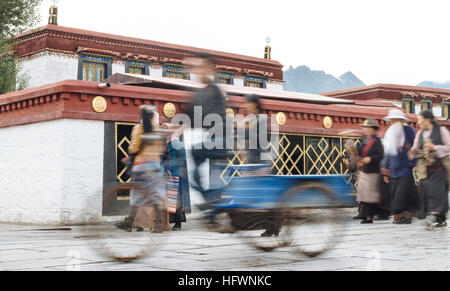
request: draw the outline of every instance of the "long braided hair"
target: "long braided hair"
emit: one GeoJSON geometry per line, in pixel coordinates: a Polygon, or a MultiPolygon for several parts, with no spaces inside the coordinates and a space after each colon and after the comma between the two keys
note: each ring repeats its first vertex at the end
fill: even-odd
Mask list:
{"type": "Polygon", "coordinates": [[[149,133],[153,132],[153,126],[151,121],[155,114],[155,108],[152,106],[146,106],[141,108],[141,114],[142,122],[144,130],[145,133],[149,133]]]}

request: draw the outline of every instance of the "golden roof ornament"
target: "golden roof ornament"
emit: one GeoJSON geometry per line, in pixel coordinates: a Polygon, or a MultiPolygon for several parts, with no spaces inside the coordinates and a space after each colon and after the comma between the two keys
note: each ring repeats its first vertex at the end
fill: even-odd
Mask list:
{"type": "Polygon", "coordinates": [[[50,8],[49,13],[49,17],[48,24],[58,25],[58,7],[56,6],[57,2],[57,0],[53,0],[53,4],[50,8]]]}
{"type": "Polygon", "coordinates": [[[265,48],[264,59],[266,59],[270,60],[271,58],[271,48],[270,44],[271,40],[268,36],[266,39],[266,42],[267,44],[265,48]]]}

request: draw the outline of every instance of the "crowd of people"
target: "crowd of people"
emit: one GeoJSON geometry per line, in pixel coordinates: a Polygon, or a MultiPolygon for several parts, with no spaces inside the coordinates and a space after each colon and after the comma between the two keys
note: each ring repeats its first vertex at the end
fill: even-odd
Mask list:
{"type": "MultiPolygon", "coordinates": [[[[210,160],[210,172],[214,170],[214,160],[223,158],[229,154],[225,144],[228,133],[224,130],[223,135],[219,137],[207,137],[213,141],[221,144],[221,148],[195,148],[191,150],[193,162],[193,180],[191,184],[188,178],[186,152],[182,137],[186,126],[177,126],[164,123],[160,129],[158,112],[154,106],[142,105],[141,110],[141,116],[140,121],[132,130],[130,145],[128,149],[130,159],[127,164],[131,169],[131,176],[133,181],[142,182],[144,186],[130,191],[130,204],[128,215],[125,220],[115,225],[120,229],[131,232],[134,227],[138,231],[144,231],[137,218],[139,209],[145,207],[152,208],[153,220],[150,224],[153,233],[160,233],[168,228],[163,222],[174,223],[172,230],[181,230],[181,224],[186,221],[186,216],[191,210],[189,190],[191,185],[203,195],[206,202],[198,208],[205,209],[216,201],[220,200],[220,187],[211,179],[207,190],[202,184],[199,168],[206,160],[210,160]],[[167,207],[167,180],[177,181],[176,211],[168,214],[167,207]]],[[[210,114],[218,115],[225,126],[226,122],[226,97],[211,77],[214,73],[214,65],[208,60],[207,56],[200,55],[189,60],[192,70],[205,86],[195,94],[185,113],[191,120],[192,128],[195,128],[195,107],[201,107],[202,120],[210,114]]],[[[247,115],[257,116],[260,112],[259,100],[255,95],[247,97],[246,110],[247,115]]],[[[246,151],[242,159],[250,163],[260,162],[260,147],[246,151]]],[[[246,136],[255,132],[248,127],[258,127],[259,118],[254,120],[243,122],[246,136]]],[[[215,213],[210,208],[206,215],[213,224],[215,213]]],[[[212,127],[204,126],[200,123],[200,130],[207,130],[212,127]]]]}
{"type": "MultiPolygon", "coordinates": [[[[378,123],[372,119],[367,119],[362,126],[364,137],[361,143],[357,145],[352,139],[345,142],[345,155],[341,160],[351,174],[357,191],[358,213],[354,218],[360,219],[362,224],[371,224],[376,220],[389,220],[392,215],[394,224],[411,224],[414,217],[424,219],[428,228],[446,227],[446,214],[448,210],[448,195],[450,176],[450,132],[443,126],[439,126],[431,110],[424,110],[418,116],[419,132],[407,124],[409,121],[400,109],[392,109],[384,119],[391,124],[382,141],[380,137],[378,123]]],[[[185,147],[182,140],[185,127],[163,124],[161,129],[159,123],[159,117],[155,107],[144,105],[141,109],[141,120],[133,129],[129,148],[131,175],[134,181],[141,182],[145,186],[130,192],[130,205],[128,216],[116,226],[121,229],[128,231],[137,226],[137,231],[143,231],[142,227],[136,224],[136,217],[140,207],[152,207],[154,217],[151,226],[153,232],[160,233],[169,227],[164,224],[174,223],[172,230],[181,230],[181,224],[186,221],[186,214],[191,211],[189,189],[191,184],[204,196],[206,203],[202,205],[205,209],[220,198],[220,192],[211,180],[209,190],[203,189],[198,168],[207,160],[221,159],[228,154],[225,143],[228,134],[225,129],[220,137],[208,137],[213,141],[221,145],[221,149],[203,147],[192,150],[193,168],[193,183],[189,184],[185,147]],[[176,211],[167,212],[167,185],[163,182],[169,179],[176,182],[176,211]]],[[[225,95],[211,77],[214,73],[214,67],[207,57],[200,56],[191,60],[192,69],[205,86],[195,94],[192,102],[185,112],[193,121],[196,105],[201,108],[202,120],[210,114],[215,114],[226,124],[225,95]]],[[[245,109],[248,116],[258,116],[261,112],[261,105],[257,96],[248,96],[245,109]]],[[[243,159],[250,163],[261,163],[262,148],[246,150],[243,159]]],[[[242,122],[247,139],[260,133],[249,129],[254,126],[258,129],[259,118],[242,122]]],[[[212,210],[207,216],[213,222],[215,214],[212,210]]],[[[265,234],[269,236],[278,231],[267,230],[265,234]]],[[[210,172],[214,171],[214,163],[210,163],[210,172]]],[[[209,130],[200,123],[200,129],[209,130]]]]}
{"type": "Polygon", "coordinates": [[[406,125],[409,121],[400,109],[392,109],[384,119],[391,124],[382,141],[379,135],[379,125],[374,119],[367,119],[362,125],[364,133],[364,138],[358,147],[352,140],[347,141],[345,145],[347,155],[341,160],[351,173],[357,189],[358,213],[353,219],[360,219],[362,224],[371,224],[375,220],[389,220],[392,215],[394,224],[411,224],[414,218],[423,219],[428,228],[438,228],[447,226],[446,217],[448,210],[448,202],[450,159],[450,133],[445,127],[438,124],[431,110],[423,110],[418,116],[417,123],[421,129],[416,133],[412,126],[406,125]]]}

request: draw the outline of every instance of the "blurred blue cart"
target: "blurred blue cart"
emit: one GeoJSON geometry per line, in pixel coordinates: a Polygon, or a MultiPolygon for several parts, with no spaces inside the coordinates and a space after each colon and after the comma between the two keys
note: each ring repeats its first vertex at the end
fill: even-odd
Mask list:
{"type": "Polygon", "coordinates": [[[232,177],[228,184],[221,191],[221,197],[220,201],[212,205],[216,213],[221,213],[224,218],[219,220],[222,224],[218,229],[226,224],[236,233],[247,242],[255,247],[267,251],[283,246],[291,248],[309,256],[315,256],[332,247],[342,235],[342,208],[356,207],[356,196],[348,175],[329,175],[291,176],[257,175],[267,165],[249,165],[235,166],[232,171],[239,170],[240,176],[232,177]],[[266,231],[261,234],[261,230],[266,231]]]}

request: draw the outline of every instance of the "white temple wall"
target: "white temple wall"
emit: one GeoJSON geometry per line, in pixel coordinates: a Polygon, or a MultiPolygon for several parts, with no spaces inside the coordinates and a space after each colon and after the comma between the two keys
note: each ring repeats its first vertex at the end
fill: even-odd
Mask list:
{"type": "Polygon", "coordinates": [[[161,77],[162,77],[163,73],[163,71],[162,67],[158,66],[159,67],[151,66],[150,67],[150,76],[161,77]]]}
{"type": "Polygon", "coordinates": [[[435,117],[442,117],[442,106],[432,106],[432,110],[435,117]]]}
{"type": "Polygon", "coordinates": [[[60,196],[62,185],[62,166],[63,144],[60,125],[56,122],[43,122],[28,125],[8,127],[0,129],[0,139],[5,142],[0,153],[0,170],[2,174],[0,178],[0,222],[43,223],[58,223],[60,214],[59,208],[60,204],[60,196]]]}
{"type": "Polygon", "coordinates": [[[112,64],[112,73],[125,73],[125,62],[123,61],[114,61],[112,64]]]}
{"type": "MultiPolygon", "coordinates": [[[[21,69],[21,73],[29,77],[29,84],[28,88],[32,88],[65,80],[77,80],[78,74],[78,56],[76,55],[45,51],[34,55],[25,57],[21,59],[22,68],[21,69]]],[[[114,61],[112,64],[112,73],[125,73],[125,61],[114,61]]],[[[267,81],[267,88],[273,90],[283,90],[283,82],[267,81]]],[[[158,66],[150,66],[150,76],[162,77],[163,73],[162,67],[158,66]]],[[[240,77],[234,77],[234,85],[239,86],[244,86],[244,78],[240,77]]],[[[193,81],[200,81],[197,75],[191,73],[190,79],[193,81]]]]}
{"type": "Polygon", "coordinates": [[[283,83],[279,82],[274,82],[268,81],[267,84],[267,89],[274,90],[276,90],[283,91],[284,89],[283,83]]]}
{"type": "Polygon", "coordinates": [[[421,111],[421,104],[419,103],[418,105],[416,102],[415,109],[415,114],[419,114],[421,111]]]}
{"type": "Polygon", "coordinates": [[[60,54],[48,52],[43,52],[32,56],[26,57],[21,59],[21,74],[25,74],[29,79],[29,88],[32,88],[57,82],[68,79],[75,80],[77,79],[78,65],[78,58],[79,57],[67,54],[60,54]]]}
{"type": "Polygon", "coordinates": [[[60,223],[65,224],[76,223],[97,222],[102,220],[103,179],[104,155],[104,121],[81,120],[65,119],[60,121],[63,129],[63,148],[64,154],[62,157],[62,183],[60,210],[61,210],[61,219],[60,223]]]}
{"type": "Polygon", "coordinates": [[[99,121],[64,119],[56,120],[4,128],[0,128],[0,140],[8,141],[0,152],[0,172],[0,222],[60,224],[75,224],[89,222],[96,222],[107,219],[102,217],[103,165],[104,121],[99,121]]]}
{"type": "MultiPolygon", "coordinates": [[[[442,106],[438,105],[433,105],[432,108],[433,113],[435,116],[436,117],[442,117],[442,106]]],[[[415,105],[415,114],[419,114],[422,110],[421,105],[420,103],[415,105]]]]}
{"type": "Polygon", "coordinates": [[[243,88],[244,84],[244,79],[239,77],[235,77],[234,80],[234,85],[238,86],[242,86],[243,88]]]}

